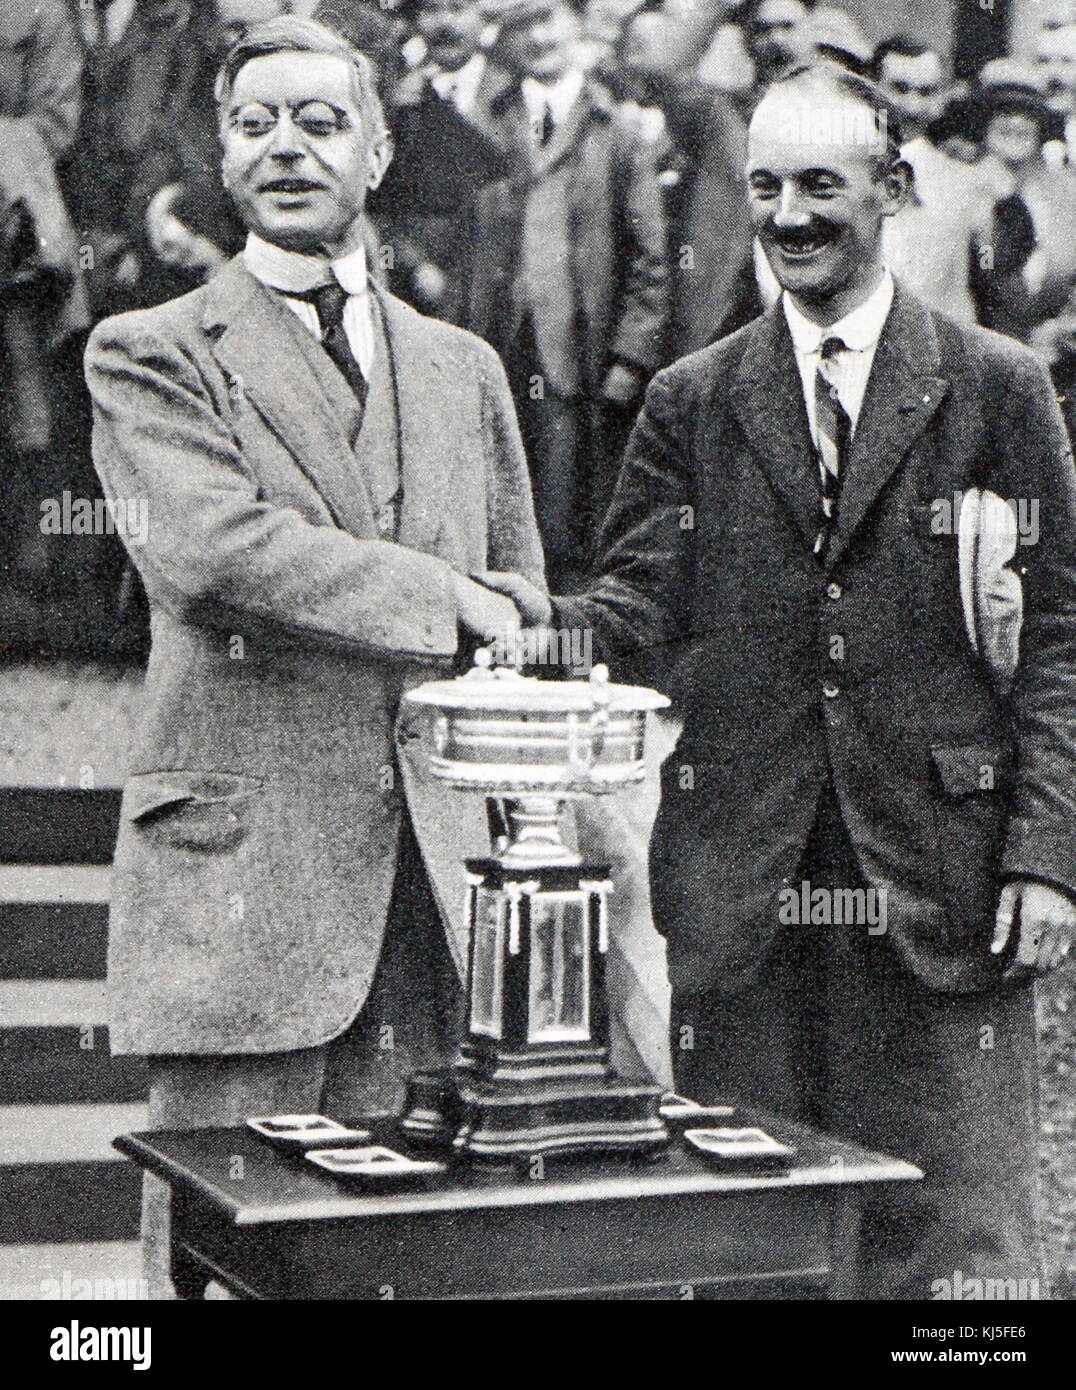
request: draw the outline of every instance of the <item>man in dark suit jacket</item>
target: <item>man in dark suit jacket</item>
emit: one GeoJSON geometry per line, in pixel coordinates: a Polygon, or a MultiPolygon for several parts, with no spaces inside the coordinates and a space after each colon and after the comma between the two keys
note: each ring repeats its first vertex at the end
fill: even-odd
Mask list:
{"type": "MultiPolygon", "coordinates": [[[[916,1191],[873,1203],[863,1229],[868,1295],[931,1297],[961,1274],[981,1279],[1040,1280],[1035,1201],[1035,1053],[1031,977],[1065,958],[1076,923],[1076,480],[1058,407],[1043,372],[1025,348],[983,330],[961,328],[893,283],[880,258],[882,224],[909,192],[894,119],[874,87],[825,65],[776,83],[751,122],[747,172],[753,220],[785,296],[765,317],[657,375],[636,426],[606,526],[600,580],[581,598],[556,601],[557,623],[588,627],[608,653],[686,643],[677,683],[683,698],[684,735],[663,769],[663,797],[650,848],[655,920],[668,939],[678,1088],[707,1099],[731,1091],[918,1162],[927,1175],[916,1191]],[[966,635],[953,508],[973,484],[1011,500],[1023,520],[1016,564],[1025,603],[1020,659],[1011,693],[1004,696],[966,635]]],[[[550,608],[511,576],[496,581],[542,623],[550,608]]]]}
{"type": "Polygon", "coordinates": [[[64,457],[69,414],[61,375],[66,361],[61,348],[88,325],[86,289],[79,262],[81,250],[58,175],[79,121],[81,57],[75,28],[62,0],[15,0],[0,7],[0,360],[4,361],[0,409],[0,502],[6,522],[0,542],[0,586],[12,635],[24,624],[35,646],[52,638],[50,600],[72,579],[63,545],[42,536],[40,499],[59,496],[79,467],[64,457]]]}
{"type": "Polygon", "coordinates": [[[531,467],[539,522],[551,574],[577,574],[615,484],[615,465],[646,379],[662,360],[668,304],[665,225],[653,154],[633,120],[576,65],[571,44],[578,38],[579,19],[568,0],[506,0],[496,7],[501,30],[490,56],[513,73],[515,82],[489,104],[495,129],[513,159],[513,174],[479,190],[463,323],[495,345],[507,365],[531,467]]]}
{"type": "MultiPolygon", "coordinates": [[[[165,305],[104,321],[91,338],[85,361],[95,409],[94,458],[109,498],[143,503],[149,524],[129,548],[150,596],[152,638],[142,723],[123,800],[110,918],[109,983],[113,1050],[150,1056],[150,1120],[156,1126],[237,1123],[252,1115],[323,1110],[342,1115],[398,1106],[409,1070],[450,1057],[466,942],[462,855],[489,849],[483,805],[441,793],[412,752],[419,733],[399,703],[405,689],[451,666],[459,642],[488,637],[516,619],[512,604],[466,577],[493,562],[522,564],[540,584],[542,565],[522,449],[503,370],[488,345],[449,325],[425,319],[366,280],[363,198],[388,161],[387,133],[366,62],[340,38],[313,22],[283,18],[253,28],[227,59],[219,88],[226,182],[251,233],[244,251],[203,287],[165,305]]],[[[166,1290],[160,1235],[167,1211],[151,1180],[145,1223],[151,1288],[166,1290]]]]}
{"type": "Polygon", "coordinates": [[[474,243],[473,200],[479,188],[506,174],[510,163],[489,120],[489,101],[511,82],[510,74],[490,63],[480,44],[485,23],[479,0],[404,0],[395,13],[412,21],[426,45],[426,59],[396,85],[390,117],[397,157],[370,205],[384,245],[391,247],[393,290],[421,311],[457,324],[463,320],[464,271],[474,243]]]}

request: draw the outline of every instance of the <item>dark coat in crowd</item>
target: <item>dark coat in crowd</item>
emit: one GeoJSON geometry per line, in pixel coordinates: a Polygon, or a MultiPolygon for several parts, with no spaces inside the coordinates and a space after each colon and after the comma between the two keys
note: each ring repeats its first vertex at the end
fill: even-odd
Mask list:
{"type": "Polygon", "coordinates": [[[174,20],[151,25],[137,9],[115,44],[108,42],[103,33],[86,45],[85,108],[79,134],[80,161],[69,172],[68,184],[74,208],[82,226],[121,234],[126,239],[139,238],[146,200],[132,195],[140,187],[144,172],[142,159],[162,130],[180,124],[191,106],[211,107],[212,68],[207,65],[202,32],[186,12],[178,11],[174,20]]]}
{"type": "Polygon", "coordinates": [[[603,379],[613,361],[620,358],[651,372],[660,364],[668,309],[668,281],[664,219],[651,151],[641,137],[636,123],[620,111],[602,87],[589,82],[546,150],[534,150],[518,89],[511,89],[491,105],[499,140],[515,157],[517,173],[482,189],[477,198],[476,231],[468,292],[467,325],[508,356],[512,346],[505,337],[513,331],[512,287],[519,259],[524,202],[563,166],[570,168],[568,192],[572,242],[562,250],[569,260],[577,314],[580,396],[593,401],[600,399],[603,379]]]}
{"type": "Polygon", "coordinates": [[[464,321],[464,276],[475,246],[474,203],[479,189],[507,174],[511,163],[489,111],[490,100],[502,92],[511,80],[506,71],[486,62],[472,109],[463,114],[437,93],[425,72],[410,73],[396,88],[390,119],[396,149],[393,161],[379,189],[370,198],[370,210],[378,225],[382,242],[392,250],[391,283],[394,291],[423,311],[452,322],[464,321]],[[423,289],[418,272],[425,266],[435,266],[445,281],[433,299],[423,289]]]}
{"type": "Polygon", "coordinates": [[[1033,341],[1038,327],[1064,312],[1076,282],[1076,176],[1068,169],[1053,169],[1041,164],[1025,175],[1016,191],[996,205],[993,246],[1003,251],[1014,238],[1009,230],[1020,218],[1026,252],[1013,267],[1006,264],[1003,253],[999,266],[997,254],[991,275],[980,275],[981,323],[1022,341],[1033,341]]]}

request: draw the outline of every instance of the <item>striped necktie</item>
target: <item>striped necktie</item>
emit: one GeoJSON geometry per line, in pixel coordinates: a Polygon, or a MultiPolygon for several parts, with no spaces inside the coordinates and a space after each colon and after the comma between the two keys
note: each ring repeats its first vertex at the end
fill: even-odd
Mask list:
{"type": "Polygon", "coordinates": [[[822,557],[835,526],[843,469],[852,432],[852,422],[839,397],[837,379],[838,356],[846,350],[846,344],[838,337],[828,337],[821,345],[821,355],[815,379],[815,418],[821,482],[821,508],[820,525],[813,552],[822,557]]]}

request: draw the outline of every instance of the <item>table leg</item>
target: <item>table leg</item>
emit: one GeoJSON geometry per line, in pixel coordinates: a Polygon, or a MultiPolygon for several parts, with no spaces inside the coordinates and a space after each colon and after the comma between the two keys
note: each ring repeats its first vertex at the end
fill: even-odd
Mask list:
{"type": "Polygon", "coordinates": [[[861,1209],[858,1193],[852,1190],[838,1193],[832,1215],[831,1236],[831,1273],[827,1286],[827,1300],[849,1300],[858,1297],[859,1281],[859,1244],[861,1209]]]}
{"type": "Polygon", "coordinates": [[[210,1273],[203,1263],[193,1257],[182,1241],[176,1239],[173,1232],[171,1255],[171,1278],[176,1291],[177,1298],[181,1300],[200,1300],[204,1298],[207,1285],[210,1281],[210,1273]]]}

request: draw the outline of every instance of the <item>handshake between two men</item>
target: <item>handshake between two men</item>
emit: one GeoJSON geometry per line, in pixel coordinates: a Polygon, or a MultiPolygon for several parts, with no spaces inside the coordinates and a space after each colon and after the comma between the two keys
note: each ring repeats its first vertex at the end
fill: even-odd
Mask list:
{"type": "Polygon", "coordinates": [[[525,629],[542,628],[550,623],[553,611],[551,600],[542,590],[521,575],[509,572],[490,571],[479,573],[470,578],[458,574],[453,577],[458,620],[463,629],[483,643],[492,646],[497,657],[511,665],[513,654],[521,645],[521,635],[525,629]]]}

